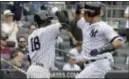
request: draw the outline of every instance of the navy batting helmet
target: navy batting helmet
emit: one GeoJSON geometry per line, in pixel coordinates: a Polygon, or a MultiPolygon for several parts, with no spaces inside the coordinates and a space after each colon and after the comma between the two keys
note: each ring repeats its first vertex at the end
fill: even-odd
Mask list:
{"type": "Polygon", "coordinates": [[[86,2],[86,3],[83,10],[85,10],[83,11],[88,13],[88,16],[93,17],[99,15],[100,15],[102,4],[99,2],[86,2]]]}
{"type": "Polygon", "coordinates": [[[49,22],[50,24],[50,22],[54,17],[54,15],[50,12],[46,10],[41,10],[41,11],[35,14],[34,16],[34,20],[38,25],[39,26],[44,23],[44,24],[49,22]]]}

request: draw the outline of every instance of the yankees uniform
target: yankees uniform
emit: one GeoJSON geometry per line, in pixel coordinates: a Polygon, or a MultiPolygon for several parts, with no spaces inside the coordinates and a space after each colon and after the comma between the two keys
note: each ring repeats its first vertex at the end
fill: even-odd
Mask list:
{"type": "MultiPolygon", "coordinates": [[[[129,5],[125,10],[125,12],[124,13],[128,15],[129,13],[129,5]]],[[[125,27],[128,28],[129,28],[129,19],[127,19],[125,27]]]]}
{"type": "Polygon", "coordinates": [[[28,41],[29,57],[30,55],[32,65],[29,68],[27,72],[27,78],[50,78],[50,75],[49,68],[53,66],[54,65],[55,51],[55,47],[57,35],[59,34],[59,29],[61,26],[61,24],[60,23],[57,23],[44,27],[41,28],[36,30],[29,36],[28,41]]]}
{"type": "MultiPolygon", "coordinates": [[[[118,35],[113,29],[113,28],[104,22],[102,21],[97,22],[90,25],[90,24],[85,22],[84,18],[81,18],[77,23],[78,27],[82,30],[83,34],[83,38],[82,53],[81,53],[83,57],[83,58],[87,59],[91,57],[92,57],[90,53],[91,50],[101,48],[106,46],[110,44],[110,42],[111,42],[117,39],[118,35]]],[[[85,68],[81,73],[76,76],[76,78],[104,78],[104,77],[109,70],[111,70],[111,63],[113,63],[113,58],[111,52],[107,52],[96,56],[97,58],[101,57],[102,59],[94,61],[95,62],[88,63],[90,64],[86,67],[85,68]],[[108,58],[105,58],[106,57],[108,58]]]]}

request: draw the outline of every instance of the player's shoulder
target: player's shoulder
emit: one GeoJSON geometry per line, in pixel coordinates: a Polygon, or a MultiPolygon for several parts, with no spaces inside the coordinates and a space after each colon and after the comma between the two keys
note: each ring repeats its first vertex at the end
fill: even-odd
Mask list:
{"type": "Polygon", "coordinates": [[[97,24],[103,25],[107,25],[105,26],[109,25],[104,21],[99,21],[99,23],[97,24]]]}
{"type": "Polygon", "coordinates": [[[81,17],[77,22],[77,24],[81,24],[85,22],[85,21],[84,17],[81,17]]]}
{"type": "Polygon", "coordinates": [[[47,30],[51,29],[60,28],[61,26],[62,25],[58,22],[54,23],[53,23],[47,26],[46,29],[49,29],[47,30]]]}
{"type": "Polygon", "coordinates": [[[38,33],[36,32],[40,33],[40,28],[39,28],[35,30],[29,35],[28,39],[30,37],[32,37],[34,36],[38,33]]]}
{"type": "Polygon", "coordinates": [[[62,25],[58,22],[54,23],[51,23],[53,24],[46,26],[49,27],[56,26],[60,26],[62,25]]]}
{"type": "Polygon", "coordinates": [[[85,21],[84,17],[82,17],[77,21],[77,25],[79,28],[83,28],[85,24],[87,24],[89,23],[85,21]]]}
{"type": "Polygon", "coordinates": [[[84,17],[82,17],[77,21],[80,22],[85,20],[84,17]]]}
{"type": "Polygon", "coordinates": [[[113,29],[112,26],[110,26],[107,22],[103,21],[100,21],[99,24],[100,28],[103,29],[113,29]]]}

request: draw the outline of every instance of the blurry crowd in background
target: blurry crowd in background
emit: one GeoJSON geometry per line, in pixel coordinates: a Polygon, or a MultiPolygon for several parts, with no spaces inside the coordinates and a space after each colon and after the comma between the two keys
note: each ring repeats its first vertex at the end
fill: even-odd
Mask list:
{"type": "MultiPolygon", "coordinates": [[[[68,11],[70,22],[70,26],[69,26],[65,29],[62,30],[60,35],[57,39],[57,41],[56,48],[57,48],[75,55],[76,56],[81,55],[81,53],[82,47],[81,49],[82,43],[82,34],[80,29],[78,28],[77,27],[76,23],[81,16],[81,11],[77,10],[80,6],[77,5],[81,2],[39,2],[38,2],[1,2],[1,21],[1,34],[2,34],[0,38],[0,51],[1,57],[8,61],[9,61],[16,66],[25,70],[27,70],[27,69],[31,63],[29,58],[28,56],[27,43],[27,39],[30,33],[32,33],[36,28],[37,30],[38,26],[35,22],[33,16],[34,18],[34,14],[42,10],[48,10],[52,7],[58,5],[57,7],[61,8],[59,9],[64,9],[68,11]],[[69,6],[66,5],[68,4],[69,6]],[[74,10],[73,8],[74,6],[74,10]]],[[[72,62],[67,55],[61,52],[56,50],[56,56],[55,63],[55,67],[51,69],[62,70],[69,70],[78,71],[83,69],[86,64],[87,63],[78,63],[76,64],[72,63],[72,62]]],[[[120,55],[115,55],[116,61],[115,61],[118,67],[113,68],[116,69],[127,69],[128,67],[129,66],[125,66],[129,64],[129,52],[128,48],[129,48],[128,46],[127,49],[122,49],[115,52],[121,52],[120,55]]],[[[125,9],[125,13],[123,10],[123,19],[124,17],[124,13],[128,15],[127,20],[129,17],[129,1],[128,3],[128,8],[127,6],[123,9],[125,9]]],[[[12,67],[11,66],[1,62],[2,66],[1,65],[2,69],[12,69],[12,67]]]]}

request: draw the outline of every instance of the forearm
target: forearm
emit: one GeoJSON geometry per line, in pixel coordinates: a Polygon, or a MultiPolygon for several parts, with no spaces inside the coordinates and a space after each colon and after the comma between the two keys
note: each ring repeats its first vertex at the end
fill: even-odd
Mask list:
{"type": "Polygon", "coordinates": [[[82,56],[78,56],[75,58],[79,61],[77,62],[86,62],[87,60],[84,56],[80,55],[82,56]]]}
{"type": "Polygon", "coordinates": [[[129,14],[124,14],[124,18],[129,19],[129,14]]]}
{"type": "Polygon", "coordinates": [[[101,54],[106,52],[110,52],[115,50],[115,47],[112,45],[111,45],[101,48],[98,49],[98,52],[101,54]]]}
{"type": "Polygon", "coordinates": [[[97,56],[97,55],[105,53],[114,51],[114,50],[125,46],[125,40],[124,40],[121,38],[117,38],[117,39],[113,41],[110,45],[103,47],[91,50],[90,55],[93,56],[97,56]]]}
{"type": "Polygon", "coordinates": [[[110,45],[99,49],[99,53],[109,52],[114,51],[114,50],[119,48],[124,47],[124,43],[125,41],[124,40],[120,38],[121,39],[118,39],[112,42],[112,44],[110,45]]]}
{"type": "Polygon", "coordinates": [[[68,31],[68,35],[72,40],[74,37],[72,33],[68,31]]]}

